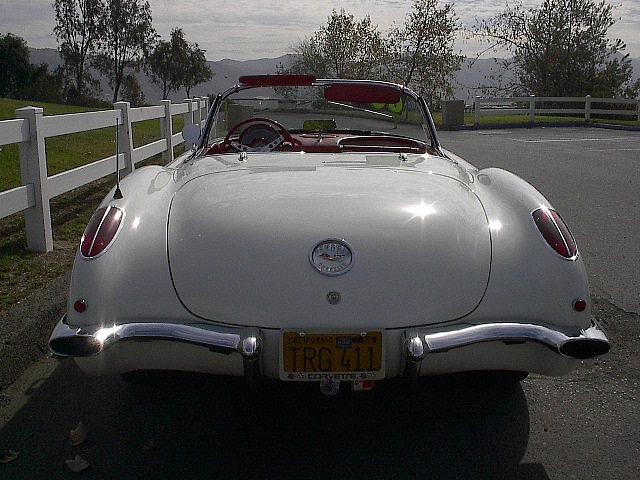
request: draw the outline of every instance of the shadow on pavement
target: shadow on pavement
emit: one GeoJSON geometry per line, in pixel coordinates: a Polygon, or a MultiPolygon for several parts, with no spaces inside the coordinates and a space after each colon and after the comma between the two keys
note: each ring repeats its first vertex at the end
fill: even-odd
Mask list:
{"type": "Polygon", "coordinates": [[[92,466],[80,476],[87,478],[138,478],[151,475],[155,478],[404,478],[506,478],[542,480],[548,478],[542,464],[520,464],[527,447],[529,432],[529,414],[524,393],[519,384],[504,388],[475,376],[431,378],[411,388],[400,382],[380,383],[374,391],[360,393],[342,392],[337,398],[324,398],[315,385],[266,383],[251,391],[241,382],[188,374],[167,374],[146,380],[144,387],[126,384],[120,377],[87,378],[70,361],[34,388],[26,405],[0,430],[0,450],[11,448],[22,452],[18,461],[0,467],[1,478],[70,478],[63,461],[80,453],[92,466]],[[80,447],[69,446],[68,433],[81,419],[88,429],[88,440],[80,447]]]}

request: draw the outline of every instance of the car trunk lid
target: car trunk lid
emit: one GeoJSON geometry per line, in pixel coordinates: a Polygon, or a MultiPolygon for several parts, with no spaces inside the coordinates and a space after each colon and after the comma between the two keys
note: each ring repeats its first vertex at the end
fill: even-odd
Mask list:
{"type": "Polygon", "coordinates": [[[319,166],[319,167],[246,169],[206,174],[187,181],[175,195],[170,212],[168,239],[168,252],[175,289],[186,308],[199,317],[229,324],[301,329],[352,329],[395,328],[444,322],[464,316],[473,310],[481,300],[488,282],[491,257],[490,235],[484,210],[479,200],[466,184],[452,177],[431,172],[380,167],[366,168],[319,166]],[[347,243],[353,254],[351,269],[342,275],[329,276],[319,273],[310,262],[310,251],[324,239],[341,239],[347,243]],[[335,292],[339,293],[340,301],[335,305],[335,292]]]}

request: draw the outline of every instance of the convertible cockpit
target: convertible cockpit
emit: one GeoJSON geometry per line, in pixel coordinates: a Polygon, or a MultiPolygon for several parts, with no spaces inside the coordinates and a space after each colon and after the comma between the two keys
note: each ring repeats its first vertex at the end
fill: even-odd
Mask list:
{"type": "Polygon", "coordinates": [[[239,84],[218,97],[208,120],[200,146],[203,154],[259,153],[282,152],[329,153],[357,152],[438,154],[439,149],[432,120],[420,97],[404,87],[384,82],[367,82],[343,80],[325,80],[303,75],[242,77],[239,84]],[[246,96],[248,89],[257,90],[260,95],[246,96]]]}
{"type": "Polygon", "coordinates": [[[414,153],[420,154],[427,153],[429,147],[425,142],[412,138],[380,132],[347,129],[341,130],[336,128],[326,131],[310,131],[303,129],[295,129],[289,130],[276,121],[266,118],[251,118],[236,125],[228,132],[224,139],[216,141],[208,147],[207,154],[219,154],[239,152],[247,152],[262,153],[275,151],[292,152],[320,153],[361,152],[381,152],[414,153]]]}

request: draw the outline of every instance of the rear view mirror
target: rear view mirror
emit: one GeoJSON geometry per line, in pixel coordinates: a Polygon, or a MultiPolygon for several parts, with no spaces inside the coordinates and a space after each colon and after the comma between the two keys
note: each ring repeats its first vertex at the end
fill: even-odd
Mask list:
{"type": "Polygon", "coordinates": [[[317,120],[308,120],[304,121],[303,126],[303,130],[309,132],[321,131],[324,132],[331,131],[336,129],[336,123],[334,119],[321,119],[317,120]]]}
{"type": "Polygon", "coordinates": [[[197,145],[199,141],[201,133],[199,124],[189,124],[183,129],[182,134],[186,146],[189,150],[195,145],[197,145]]]}

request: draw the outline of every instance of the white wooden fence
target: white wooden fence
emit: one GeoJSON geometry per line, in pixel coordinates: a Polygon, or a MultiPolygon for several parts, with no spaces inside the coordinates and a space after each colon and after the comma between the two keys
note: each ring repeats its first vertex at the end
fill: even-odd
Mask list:
{"type": "Polygon", "coordinates": [[[534,96],[522,97],[487,98],[476,97],[474,103],[475,125],[479,126],[482,116],[524,115],[529,117],[530,123],[536,123],[536,115],[544,115],[555,114],[577,116],[583,117],[585,122],[590,122],[594,116],[611,115],[630,117],[628,119],[640,121],[640,99],[593,98],[588,94],[586,97],[538,97],[534,96]],[[570,104],[571,106],[564,108],[537,108],[537,104],[570,104]],[[615,109],[607,108],[606,105],[615,105],[615,109]],[[620,109],[621,106],[631,107],[626,109],[620,109]],[[594,104],[599,107],[594,108],[594,104]]]}
{"type": "Polygon", "coordinates": [[[26,222],[26,233],[28,249],[40,252],[47,252],[53,249],[50,207],[50,199],[116,172],[116,155],[51,176],[47,174],[46,138],[94,130],[118,125],[118,151],[121,177],[133,171],[136,164],[162,152],[164,162],[168,163],[173,160],[173,148],[184,142],[181,133],[172,134],[172,115],[184,115],[186,125],[193,123],[203,125],[209,106],[207,97],[185,99],[185,103],[174,104],[169,100],[163,100],[159,106],[131,108],[128,102],[115,102],[113,110],[48,116],[43,116],[43,108],[27,107],[16,110],[16,120],[0,121],[0,146],[11,144],[20,144],[20,163],[22,186],[0,192],[0,219],[12,214],[24,211],[26,222]],[[154,119],[160,119],[162,139],[134,148],[132,124],[154,119]]]}

